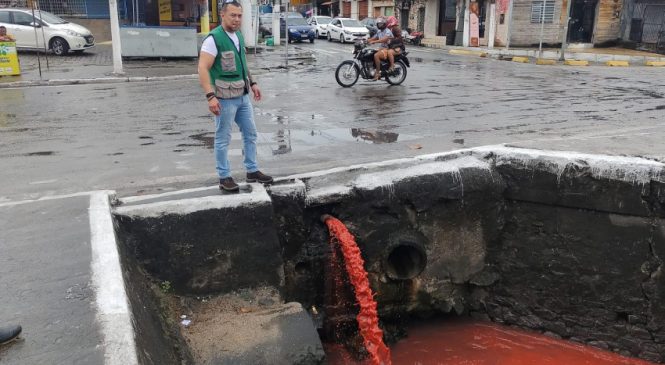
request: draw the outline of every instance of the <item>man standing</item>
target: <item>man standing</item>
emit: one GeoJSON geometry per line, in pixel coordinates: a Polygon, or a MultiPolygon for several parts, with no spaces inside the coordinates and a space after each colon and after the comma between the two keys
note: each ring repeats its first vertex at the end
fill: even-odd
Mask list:
{"type": "Polygon", "coordinates": [[[249,72],[246,59],[243,36],[239,31],[242,18],[242,8],[240,3],[235,0],[224,0],[220,11],[221,25],[210,32],[202,44],[198,67],[199,80],[207,99],[210,112],[214,114],[216,126],[214,145],[216,168],[220,181],[220,189],[226,191],[238,191],[239,187],[231,176],[228,158],[228,148],[231,138],[231,127],[234,120],[238,125],[242,135],[247,182],[271,183],[273,178],[259,171],[256,159],[256,144],[257,134],[253,116],[253,109],[249,96],[250,89],[256,102],[261,100],[261,91],[249,72]]]}

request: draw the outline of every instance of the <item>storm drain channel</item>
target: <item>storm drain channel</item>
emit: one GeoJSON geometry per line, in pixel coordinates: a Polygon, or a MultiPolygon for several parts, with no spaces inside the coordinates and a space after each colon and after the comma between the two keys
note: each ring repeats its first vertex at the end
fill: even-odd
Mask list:
{"type": "Polygon", "coordinates": [[[120,199],[113,212],[137,337],[140,361],[145,364],[314,364],[325,361],[320,338],[326,339],[325,325],[332,320],[347,327],[353,337],[355,314],[339,307],[327,298],[326,269],[331,254],[328,232],[319,219],[325,213],[339,218],[352,232],[361,251],[386,337],[397,336],[392,329],[401,327],[405,318],[455,314],[530,329],[656,362],[665,362],[665,280],[662,273],[662,259],[665,255],[665,165],[641,158],[592,155],[493,146],[336,169],[285,178],[268,187],[247,184],[239,194],[223,195],[215,187],[120,199]]]}

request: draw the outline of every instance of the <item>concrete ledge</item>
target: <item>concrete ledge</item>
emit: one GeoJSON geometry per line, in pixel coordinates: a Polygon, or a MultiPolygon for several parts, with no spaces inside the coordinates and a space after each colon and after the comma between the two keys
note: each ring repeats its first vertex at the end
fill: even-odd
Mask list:
{"type": "Polygon", "coordinates": [[[456,55],[467,55],[483,57],[487,55],[487,53],[482,51],[469,50],[463,49],[451,49],[450,51],[449,49],[449,54],[456,55]]]}
{"type": "Polygon", "coordinates": [[[606,61],[605,64],[606,66],[615,67],[627,67],[630,65],[628,61],[619,61],[613,60],[615,61],[606,61]]]}
{"type": "Polygon", "coordinates": [[[546,59],[540,58],[536,60],[536,64],[539,65],[556,65],[557,63],[557,61],[553,59],[546,59]]]}
{"type": "Polygon", "coordinates": [[[514,57],[512,58],[512,62],[525,63],[530,63],[530,59],[528,57],[524,57],[518,56],[519,57],[514,57]]]}
{"type": "Polygon", "coordinates": [[[564,63],[565,65],[572,66],[587,66],[589,65],[589,61],[583,60],[565,60],[564,63]]]}
{"type": "Polygon", "coordinates": [[[208,294],[218,292],[226,292],[259,285],[272,285],[278,287],[281,281],[281,255],[277,234],[273,225],[268,223],[273,221],[273,207],[269,196],[261,184],[243,185],[240,193],[228,194],[204,189],[199,191],[191,190],[185,195],[167,194],[163,196],[152,196],[145,200],[135,200],[131,203],[117,207],[114,211],[121,243],[126,251],[136,253],[136,259],[158,280],[167,281],[176,293],[208,294]]]}

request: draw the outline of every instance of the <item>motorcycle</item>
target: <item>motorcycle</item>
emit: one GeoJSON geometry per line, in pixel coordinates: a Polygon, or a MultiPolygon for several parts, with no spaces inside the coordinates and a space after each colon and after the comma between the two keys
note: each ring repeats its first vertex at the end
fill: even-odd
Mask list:
{"type": "Polygon", "coordinates": [[[394,56],[394,67],[393,71],[389,71],[389,62],[386,60],[381,62],[381,66],[379,71],[375,71],[374,60],[374,55],[377,50],[368,47],[368,42],[363,39],[354,42],[353,60],[345,60],[338,66],[335,73],[335,77],[338,84],[343,87],[351,87],[358,81],[359,77],[367,80],[373,79],[375,72],[380,72],[382,77],[391,85],[399,85],[404,81],[407,75],[407,67],[410,67],[410,63],[407,57],[408,52],[406,51],[394,56]]]}
{"type": "Polygon", "coordinates": [[[402,35],[403,39],[405,39],[407,43],[418,46],[421,44],[421,40],[425,37],[424,36],[423,32],[411,31],[411,29],[407,28],[407,29],[402,31],[402,35]]]}

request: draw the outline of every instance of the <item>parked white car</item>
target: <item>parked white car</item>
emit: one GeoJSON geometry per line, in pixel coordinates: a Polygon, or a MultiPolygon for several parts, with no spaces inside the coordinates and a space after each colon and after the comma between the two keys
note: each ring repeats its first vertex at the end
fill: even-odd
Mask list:
{"type": "Polygon", "coordinates": [[[332,21],[332,18],[328,16],[313,16],[307,20],[308,24],[315,27],[316,37],[318,38],[323,37],[327,37],[328,32],[327,28],[328,24],[332,21]]]}
{"type": "Polygon", "coordinates": [[[352,42],[360,38],[365,39],[369,39],[369,30],[357,20],[349,18],[334,18],[328,26],[328,33],[327,37],[328,41],[338,40],[342,43],[348,42],[352,42]]]}
{"type": "Polygon", "coordinates": [[[7,27],[7,33],[13,36],[16,40],[16,46],[20,49],[44,49],[44,44],[57,55],[66,55],[69,50],[80,53],[95,46],[95,41],[91,32],[85,27],[65,20],[48,12],[36,10],[34,20],[31,9],[9,8],[2,8],[0,12],[0,25],[7,27]]]}

